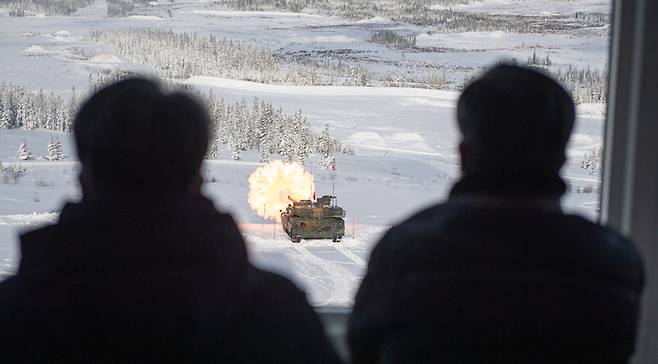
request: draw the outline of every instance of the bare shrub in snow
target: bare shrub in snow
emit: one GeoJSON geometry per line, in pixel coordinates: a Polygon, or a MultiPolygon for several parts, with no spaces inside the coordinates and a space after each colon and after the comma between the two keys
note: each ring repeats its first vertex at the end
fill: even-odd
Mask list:
{"type": "Polygon", "coordinates": [[[10,165],[6,167],[0,163],[0,183],[5,184],[17,184],[19,180],[25,173],[25,169],[18,165],[10,165]]]}
{"type": "Polygon", "coordinates": [[[594,175],[602,171],[602,165],[603,161],[602,154],[602,148],[597,148],[586,154],[581,162],[581,168],[587,170],[590,174],[594,175]]]}

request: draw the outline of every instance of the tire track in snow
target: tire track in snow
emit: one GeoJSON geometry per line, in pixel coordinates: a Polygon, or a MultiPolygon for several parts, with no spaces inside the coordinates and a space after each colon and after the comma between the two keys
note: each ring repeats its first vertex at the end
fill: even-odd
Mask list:
{"type": "Polygon", "coordinates": [[[337,244],[337,245],[333,247],[349,259],[360,266],[366,267],[366,262],[360,257],[344,246],[340,245],[337,244]]]}
{"type": "Polygon", "coordinates": [[[322,302],[318,302],[317,305],[328,306],[341,306],[345,305],[349,302],[345,302],[346,298],[350,300],[353,296],[356,289],[357,281],[353,274],[339,264],[333,263],[318,257],[305,247],[296,245],[294,248],[303,258],[305,262],[311,263],[323,269],[328,275],[334,287],[326,287],[330,293],[328,297],[322,302]]]}

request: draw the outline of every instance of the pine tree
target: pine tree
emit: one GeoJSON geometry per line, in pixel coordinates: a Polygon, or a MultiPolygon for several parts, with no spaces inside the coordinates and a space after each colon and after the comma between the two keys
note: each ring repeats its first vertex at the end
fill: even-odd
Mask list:
{"type": "Polygon", "coordinates": [[[14,124],[15,120],[14,117],[13,106],[11,102],[11,92],[5,88],[5,92],[0,93],[0,128],[5,128],[9,129],[14,128],[14,124]]]}
{"type": "Polygon", "coordinates": [[[72,87],[71,93],[71,97],[69,98],[67,111],[68,113],[68,120],[66,124],[65,125],[65,132],[70,132],[71,130],[71,126],[73,117],[77,114],[78,105],[78,101],[75,87],[72,87]]]}
{"type": "Polygon", "coordinates": [[[286,162],[292,162],[296,151],[296,141],[298,136],[295,132],[294,117],[287,117],[283,123],[282,132],[280,143],[280,154],[285,158],[286,162]]]}
{"type": "Polygon", "coordinates": [[[27,102],[25,114],[25,122],[23,126],[25,130],[30,130],[34,129],[38,126],[37,121],[37,117],[38,111],[35,106],[35,101],[32,96],[27,102]]]}
{"type": "Polygon", "coordinates": [[[259,123],[261,112],[259,100],[258,98],[254,98],[254,101],[250,115],[249,126],[250,127],[249,134],[249,144],[250,148],[254,149],[258,148],[260,143],[258,131],[259,129],[258,125],[259,123]]]}
{"type": "Polygon", "coordinates": [[[56,115],[56,119],[55,130],[59,131],[68,132],[70,123],[70,107],[68,103],[64,103],[61,97],[58,95],[55,99],[56,110],[55,108],[56,115]]]}
{"type": "Polygon", "coordinates": [[[17,157],[15,157],[19,160],[32,160],[33,158],[32,154],[28,146],[24,141],[19,147],[18,150],[17,157]]]}
{"type": "Polygon", "coordinates": [[[235,115],[233,122],[234,122],[233,127],[234,134],[233,139],[234,145],[235,143],[234,149],[241,151],[247,150],[249,146],[249,115],[247,105],[243,98],[239,103],[235,105],[234,111],[235,115]]]}
{"type": "Polygon", "coordinates": [[[215,110],[217,143],[219,145],[227,144],[229,137],[228,117],[230,113],[230,105],[226,105],[222,97],[217,105],[215,110]]]}
{"type": "Polygon", "coordinates": [[[47,150],[48,150],[48,154],[45,158],[51,161],[60,161],[64,159],[63,150],[62,145],[60,141],[56,141],[51,138],[48,143],[47,150]]]}
{"type": "Polygon", "coordinates": [[[312,154],[313,150],[313,139],[307,119],[302,115],[302,111],[300,109],[293,117],[293,130],[296,139],[295,150],[299,163],[304,165],[306,158],[312,154]]]}
{"type": "Polygon", "coordinates": [[[56,145],[56,152],[55,156],[57,161],[61,161],[64,159],[64,155],[63,148],[61,141],[57,140],[56,145]]]}
{"type": "Polygon", "coordinates": [[[16,111],[15,118],[15,128],[22,127],[26,124],[27,105],[26,103],[27,97],[26,93],[22,90],[17,89],[16,92],[15,113],[16,111]]]}
{"type": "Polygon", "coordinates": [[[47,156],[45,156],[46,159],[51,161],[55,160],[56,156],[56,149],[55,144],[53,139],[51,138],[48,143],[47,148],[47,156]]]}
{"type": "Polygon", "coordinates": [[[325,125],[318,139],[317,149],[320,154],[319,167],[322,169],[329,169],[335,167],[334,146],[334,139],[330,136],[329,131],[329,126],[325,125]]]}
{"type": "Polygon", "coordinates": [[[34,119],[34,128],[46,128],[46,115],[45,110],[46,106],[45,97],[42,89],[39,89],[39,91],[37,94],[34,105],[35,112],[34,119]]]}
{"type": "Polygon", "coordinates": [[[232,155],[232,159],[235,160],[241,160],[240,151],[240,149],[234,145],[233,148],[232,155]]]}
{"type": "Polygon", "coordinates": [[[272,124],[270,136],[271,141],[270,146],[270,153],[272,154],[277,153],[283,156],[283,147],[286,142],[285,140],[286,128],[286,122],[284,114],[281,108],[278,108],[272,116],[272,124]]]}
{"type": "Polygon", "coordinates": [[[274,130],[273,116],[273,112],[271,103],[264,103],[261,107],[261,112],[258,124],[258,135],[260,155],[260,161],[265,163],[269,162],[270,151],[273,146],[272,134],[274,130]]]}

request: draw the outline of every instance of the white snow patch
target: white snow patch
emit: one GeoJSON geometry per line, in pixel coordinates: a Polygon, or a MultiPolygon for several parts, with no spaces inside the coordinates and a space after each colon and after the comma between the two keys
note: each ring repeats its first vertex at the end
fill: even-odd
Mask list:
{"type": "Polygon", "coordinates": [[[53,52],[48,51],[42,47],[37,45],[33,45],[23,50],[24,52],[29,54],[32,55],[38,55],[51,53],[53,52]]]}
{"type": "Polygon", "coordinates": [[[375,16],[375,17],[367,19],[360,20],[356,23],[363,24],[384,24],[392,22],[390,21],[392,20],[383,17],[377,16],[375,16]]]}
{"type": "Polygon", "coordinates": [[[89,60],[90,63],[107,64],[116,64],[123,63],[123,62],[120,58],[115,55],[109,54],[100,54],[93,57],[89,60]]]}
{"type": "Polygon", "coordinates": [[[455,102],[460,94],[454,91],[447,91],[412,88],[364,87],[356,86],[298,86],[276,85],[206,76],[191,76],[185,83],[193,85],[224,88],[236,89],[261,93],[324,96],[389,96],[412,97],[426,97],[455,102]]]}
{"type": "Polygon", "coordinates": [[[475,0],[465,4],[458,4],[451,6],[452,10],[493,14],[526,15],[542,15],[546,16],[565,15],[569,15],[578,12],[590,12],[609,13],[611,10],[611,0],[574,0],[566,1],[544,0],[531,0],[527,1],[513,0],[475,0]]]}
{"type": "Polygon", "coordinates": [[[380,146],[382,147],[386,145],[386,139],[378,133],[370,131],[365,131],[361,132],[357,132],[348,137],[347,141],[351,144],[362,146],[363,145],[367,145],[375,147],[376,146],[380,146]]]}
{"type": "Polygon", "coordinates": [[[59,214],[57,213],[33,213],[29,214],[9,215],[0,216],[0,225],[5,226],[13,226],[17,225],[21,226],[41,224],[55,222],[59,214]]]}
{"type": "Polygon", "coordinates": [[[193,10],[192,13],[194,14],[214,16],[223,17],[245,17],[264,18],[287,17],[297,17],[320,18],[323,16],[319,15],[311,14],[288,12],[279,12],[257,11],[230,11],[208,10],[193,10]]]}
{"type": "Polygon", "coordinates": [[[164,19],[158,16],[140,15],[133,15],[129,16],[122,19],[129,20],[141,20],[160,21],[164,19]]]}
{"type": "Polygon", "coordinates": [[[606,110],[607,104],[597,103],[585,103],[577,105],[577,114],[580,116],[584,116],[594,118],[598,118],[603,119],[606,115],[606,110]]]}
{"type": "Polygon", "coordinates": [[[451,6],[442,4],[434,4],[429,7],[430,10],[440,11],[443,10],[450,10],[451,8],[451,6]]]}
{"type": "Polygon", "coordinates": [[[49,41],[54,42],[65,42],[69,43],[78,41],[82,39],[82,37],[73,35],[69,32],[65,30],[60,30],[50,34],[46,34],[45,36],[50,38],[49,41]]]}
{"type": "Polygon", "coordinates": [[[311,304],[318,306],[351,306],[355,294],[367,264],[367,257],[372,247],[379,237],[388,227],[382,226],[358,226],[359,239],[352,238],[349,234],[339,243],[334,243],[329,240],[304,240],[298,244],[291,242],[281,230],[279,224],[273,225],[269,223],[264,225],[256,224],[241,224],[240,228],[247,242],[252,263],[263,269],[285,275],[291,279],[299,286],[307,291],[311,304]]]}
{"type": "Polygon", "coordinates": [[[291,42],[298,43],[350,43],[355,42],[360,40],[343,35],[338,35],[336,36],[324,36],[302,37],[296,37],[290,38],[291,42]]]}

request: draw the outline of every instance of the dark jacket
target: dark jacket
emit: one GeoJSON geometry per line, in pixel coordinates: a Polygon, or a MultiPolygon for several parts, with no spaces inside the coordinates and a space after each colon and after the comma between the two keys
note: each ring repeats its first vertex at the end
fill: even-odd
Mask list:
{"type": "MultiPolygon", "coordinates": [[[[448,202],[428,208],[389,230],[373,250],[366,275],[356,297],[349,328],[349,342],[353,363],[529,363],[626,363],[633,352],[643,276],[641,260],[630,242],[615,232],[580,217],[565,214],[560,210],[558,197],[564,189],[562,182],[549,183],[545,192],[528,190],[518,194],[511,188],[498,191],[485,181],[466,179],[455,185],[448,202]]],[[[518,183],[520,190],[528,187],[518,183]]]]}
{"type": "Polygon", "coordinates": [[[203,197],[187,197],[178,199],[133,202],[109,201],[66,205],[57,223],[21,236],[22,257],[18,273],[0,284],[0,350],[2,361],[87,363],[106,362],[142,362],[285,363],[334,363],[338,361],[313,310],[306,301],[304,293],[283,277],[256,269],[248,262],[245,243],[231,216],[216,211],[211,202],[203,197]]]}

